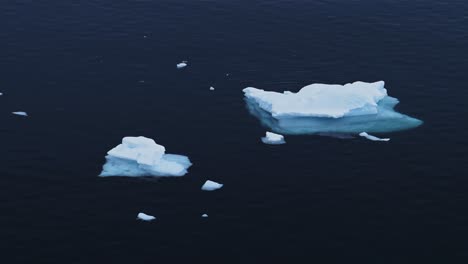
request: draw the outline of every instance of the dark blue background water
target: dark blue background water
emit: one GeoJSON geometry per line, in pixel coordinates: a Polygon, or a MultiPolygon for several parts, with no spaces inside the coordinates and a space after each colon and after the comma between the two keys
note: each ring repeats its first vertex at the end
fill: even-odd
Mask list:
{"type": "Polygon", "coordinates": [[[468,97],[468,2],[462,0],[440,1],[367,0],[279,1],[109,1],[12,1],[0,3],[0,93],[0,143],[0,248],[2,263],[174,263],[182,260],[215,262],[266,263],[280,259],[319,263],[466,263],[468,256],[467,169],[466,104],[468,97]],[[246,111],[241,90],[247,86],[279,91],[298,89],[310,83],[344,83],[357,80],[370,81],[385,80],[390,94],[402,101],[397,110],[426,121],[423,126],[414,130],[389,134],[391,143],[377,143],[361,139],[347,140],[315,136],[287,137],[287,145],[269,146],[259,142],[266,129],[246,111]],[[166,146],[168,152],[188,155],[194,164],[186,177],[151,180],[125,178],[98,178],[106,151],[119,143],[123,136],[145,135],[166,146]],[[201,192],[199,188],[207,178],[226,184],[223,189],[211,193],[201,192]],[[134,220],[139,210],[157,216],[157,222],[145,223],[134,220]],[[174,64],[187,59],[190,67],[178,71],[174,64]],[[30,118],[12,116],[11,111],[28,111],[30,118]],[[208,219],[199,218],[206,211],[208,219]]]}

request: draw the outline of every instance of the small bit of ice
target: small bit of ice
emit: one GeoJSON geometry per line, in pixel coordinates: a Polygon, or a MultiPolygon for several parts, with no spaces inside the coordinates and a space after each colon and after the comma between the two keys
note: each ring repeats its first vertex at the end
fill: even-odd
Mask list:
{"type": "Polygon", "coordinates": [[[205,218],[209,217],[208,216],[207,214],[204,214],[200,217],[205,218]]]}
{"type": "Polygon", "coordinates": [[[140,80],[139,83],[145,83],[145,81],[144,80],[140,80]]]}
{"type": "Polygon", "coordinates": [[[213,191],[219,189],[223,187],[223,184],[218,183],[213,181],[207,180],[201,188],[204,191],[213,191]]]}
{"type": "Polygon", "coordinates": [[[182,62],[177,64],[177,69],[181,69],[186,67],[188,64],[188,62],[186,61],[182,61],[182,62]]]}
{"type": "Polygon", "coordinates": [[[282,135],[270,132],[266,132],[266,136],[261,138],[262,142],[266,144],[285,144],[284,136],[282,135]]]}
{"type": "Polygon", "coordinates": [[[145,36],[144,34],[143,38],[147,38],[146,34],[145,36]]]}
{"type": "Polygon", "coordinates": [[[2,96],[4,94],[0,92],[0,96],[2,96]]]}
{"type": "Polygon", "coordinates": [[[156,219],[156,217],[149,215],[140,212],[139,214],[138,212],[137,219],[144,221],[152,221],[156,219]]]}
{"type": "Polygon", "coordinates": [[[212,91],[216,90],[215,89],[215,88],[211,86],[209,89],[212,91]]]}
{"type": "Polygon", "coordinates": [[[369,134],[365,132],[361,132],[359,135],[359,136],[364,137],[372,141],[388,141],[391,139],[389,138],[379,138],[372,135],[369,135],[369,134]]]}
{"type": "Polygon", "coordinates": [[[15,115],[23,116],[27,116],[29,115],[25,112],[21,111],[16,111],[18,112],[11,112],[15,115]]]}

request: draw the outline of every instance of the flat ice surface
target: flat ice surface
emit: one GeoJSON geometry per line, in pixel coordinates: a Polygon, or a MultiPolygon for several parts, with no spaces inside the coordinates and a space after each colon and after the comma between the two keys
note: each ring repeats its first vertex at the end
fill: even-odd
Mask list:
{"type": "Polygon", "coordinates": [[[187,61],[182,61],[184,62],[179,63],[176,65],[178,70],[179,69],[186,67],[188,65],[187,61]]]}
{"type": "Polygon", "coordinates": [[[302,88],[299,92],[295,93],[288,91],[281,93],[266,91],[250,87],[243,90],[246,97],[255,100],[263,110],[271,113],[273,117],[283,117],[292,116],[297,117],[301,116],[326,117],[338,118],[343,116],[373,114],[377,113],[377,102],[384,98],[387,94],[383,81],[373,83],[357,82],[341,85],[312,84],[302,88]]]}
{"type": "Polygon", "coordinates": [[[284,139],[284,136],[282,135],[266,131],[266,136],[261,138],[262,142],[266,144],[282,144],[286,143],[284,139]]]}
{"type": "Polygon", "coordinates": [[[12,114],[22,116],[27,116],[29,115],[25,112],[21,111],[16,111],[18,112],[12,112],[12,114]]]}
{"type": "Polygon", "coordinates": [[[296,93],[287,91],[283,93],[271,92],[249,87],[244,89],[247,106],[250,113],[260,119],[261,123],[275,133],[286,134],[348,133],[355,134],[363,131],[372,132],[390,132],[414,128],[422,124],[422,121],[399,113],[393,109],[399,103],[398,99],[388,96],[383,81],[372,83],[358,82],[342,85],[313,84],[306,86],[296,93]]]}
{"type": "Polygon", "coordinates": [[[213,191],[219,189],[223,187],[223,184],[218,183],[210,180],[207,180],[201,188],[204,191],[213,191]]]}
{"type": "Polygon", "coordinates": [[[388,141],[391,139],[389,138],[379,138],[375,136],[371,135],[369,135],[369,134],[365,132],[361,132],[360,134],[359,132],[359,136],[364,137],[372,141],[388,141]]]}
{"type": "Polygon", "coordinates": [[[127,176],[131,177],[148,176],[182,176],[186,174],[188,168],[192,165],[188,157],[180,155],[170,154],[165,154],[165,150],[164,146],[158,144],[151,138],[141,137],[124,137],[121,144],[112,149],[107,153],[106,162],[100,175],[98,176],[127,176]]]}
{"type": "Polygon", "coordinates": [[[151,221],[156,219],[156,217],[149,215],[140,212],[139,214],[138,212],[137,219],[145,221],[151,221]]]}

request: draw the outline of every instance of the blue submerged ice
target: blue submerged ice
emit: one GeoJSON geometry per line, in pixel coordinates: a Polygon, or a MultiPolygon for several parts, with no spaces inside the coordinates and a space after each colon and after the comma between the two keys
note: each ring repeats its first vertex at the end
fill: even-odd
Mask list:
{"type": "Polygon", "coordinates": [[[355,134],[365,131],[371,133],[377,133],[390,132],[409,129],[417,127],[423,123],[421,120],[396,112],[393,108],[400,102],[396,98],[388,96],[383,81],[373,83],[357,82],[341,85],[313,84],[306,86],[296,93],[286,91],[282,93],[267,91],[250,87],[243,90],[249,112],[260,120],[262,124],[277,133],[286,134],[305,134],[344,133],[355,134]]]}
{"type": "Polygon", "coordinates": [[[110,176],[117,176],[140,177],[146,176],[161,177],[182,176],[186,174],[188,168],[192,165],[188,157],[180,155],[170,154],[165,154],[165,147],[158,144],[151,138],[141,137],[124,137],[121,144],[112,149],[107,153],[106,162],[100,175],[98,175],[103,177],[110,176]]]}

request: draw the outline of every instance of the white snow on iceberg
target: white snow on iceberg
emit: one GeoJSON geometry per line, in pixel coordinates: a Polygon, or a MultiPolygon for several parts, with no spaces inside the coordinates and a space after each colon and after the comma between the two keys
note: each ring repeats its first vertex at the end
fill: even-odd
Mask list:
{"type": "Polygon", "coordinates": [[[314,84],[306,86],[296,93],[287,91],[283,93],[266,91],[250,87],[244,89],[248,110],[261,121],[264,126],[269,127],[272,131],[283,134],[307,134],[330,133],[359,133],[363,131],[372,132],[388,132],[409,129],[421,125],[423,121],[398,113],[392,109],[399,103],[398,99],[388,96],[383,81],[373,83],[357,82],[341,85],[314,84]]]}
{"type": "Polygon", "coordinates": [[[284,139],[284,136],[282,135],[270,132],[266,132],[266,136],[261,138],[262,142],[266,144],[270,144],[275,145],[282,144],[286,143],[284,139]]]}
{"type": "Polygon", "coordinates": [[[137,219],[145,221],[151,221],[156,219],[156,217],[149,215],[140,212],[139,214],[138,212],[137,219]]]}
{"type": "Polygon", "coordinates": [[[204,191],[213,191],[219,189],[223,187],[223,184],[218,183],[210,180],[207,180],[201,188],[204,191]]]}
{"type": "Polygon", "coordinates": [[[369,135],[369,134],[365,132],[361,132],[360,134],[359,132],[359,136],[364,137],[372,141],[390,141],[390,138],[379,138],[375,136],[371,135],[369,135]]]}
{"type": "Polygon", "coordinates": [[[192,165],[188,157],[180,155],[169,154],[165,154],[165,147],[158,144],[152,139],[140,136],[141,137],[124,137],[121,144],[112,149],[107,153],[106,162],[100,175],[98,176],[127,176],[131,177],[148,176],[182,176],[186,174],[188,168],[192,165]]]}
{"type": "Polygon", "coordinates": [[[25,112],[21,111],[16,111],[18,112],[12,112],[12,114],[22,116],[27,116],[29,115],[25,112]]]}

